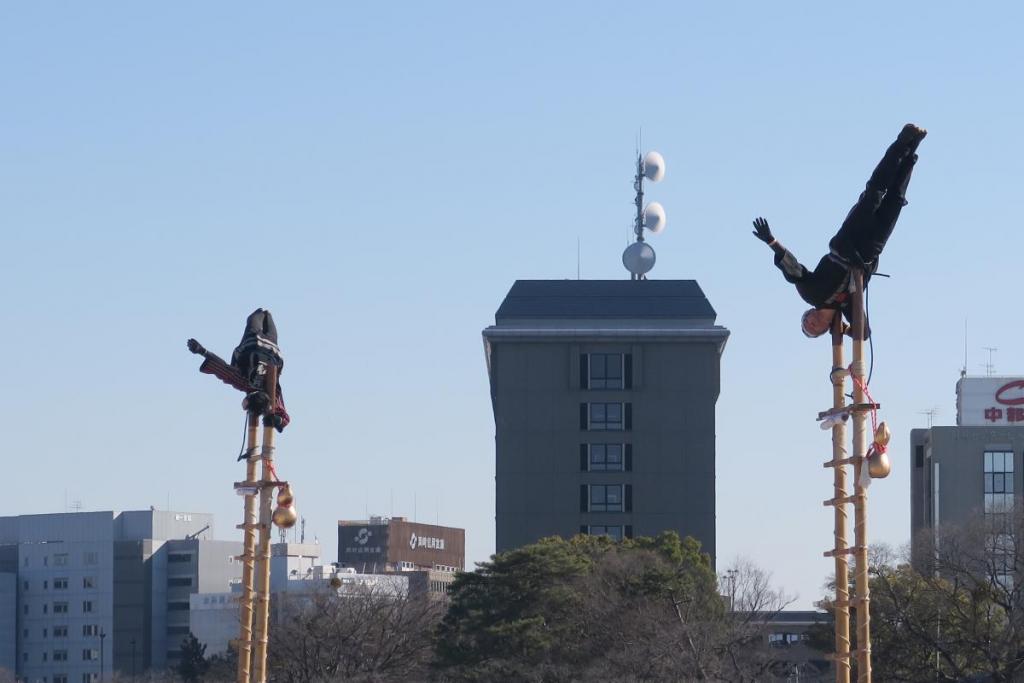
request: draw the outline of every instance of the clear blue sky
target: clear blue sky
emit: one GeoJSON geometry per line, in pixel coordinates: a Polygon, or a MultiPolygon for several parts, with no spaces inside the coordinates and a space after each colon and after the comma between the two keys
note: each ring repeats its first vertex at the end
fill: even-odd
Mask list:
{"type": "Polygon", "coordinates": [[[244,315],[259,305],[275,312],[287,361],[284,383],[294,421],[279,442],[279,473],[294,482],[299,509],[333,558],[336,520],[371,513],[405,515],[467,528],[469,561],[484,560],[493,550],[493,427],[480,334],[515,278],[575,278],[578,238],[585,278],[622,278],[620,256],[631,219],[631,177],[636,133],[667,158],[668,176],[648,194],[668,210],[668,230],[651,240],[660,257],[652,278],[697,278],[733,335],[724,354],[718,417],[718,541],[720,566],[741,554],[768,568],[805,605],[818,598],[831,565],[820,553],[830,546],[828,439],[813,419],[829,402],[829,345],[805,340],[795,326],[802,305],[749,230],[752,217],[766,215],[779,237],[806,261],[816,261],[886,145],[907,120],[929,128],[903,216],[884,257],[871,301],[876,336],[873,390],[894,430],[894,475],[871,488],[872,539],[898,544],[909,538],[908,429],[926,422],[920,411],[938,407],[937,424],[953,421],[953,387],[963,360],[963,320],[970,317],[970,371],[981,372],[982,346],[995,346],[999,372],[1023,371],[1018,308],[1022,163],[1022,8],[1017,3],[863,3],[849,9],[822,3],[583,3],[330,3],[181,3],[173,5],[8,3],[0,7],[0,209],[5,431],[8,469],[4,514],[62,511],[66,497],[90,509],[166,507],[216,513],[220,537],[231,537],[241,506],[231,490],[242,424],[239,396],[197,372],[183,342],[191,335],[225,355],[237,343],[244,315]]]}

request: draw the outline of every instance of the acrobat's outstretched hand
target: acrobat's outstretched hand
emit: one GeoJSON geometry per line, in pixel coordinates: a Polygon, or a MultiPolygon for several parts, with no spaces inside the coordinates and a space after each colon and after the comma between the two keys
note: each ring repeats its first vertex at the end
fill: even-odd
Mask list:
{"type": "Polygon", "coordinates": [[[775,239],[770,229],[767,221],[762,217],[758,217],[753,222],[755,229],[752,234],[762,241],[771,246],[775,239]]]}

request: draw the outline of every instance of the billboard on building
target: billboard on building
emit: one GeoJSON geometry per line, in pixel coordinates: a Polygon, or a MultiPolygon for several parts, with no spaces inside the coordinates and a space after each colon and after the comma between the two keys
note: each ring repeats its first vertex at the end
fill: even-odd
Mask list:
{"type": "Polygon", "coordinates": [[[339,562],[344,566],[354,567],[362,571],[382,571],[416,567],[420,568],[451,567],[463,570],[465,559],[465,530],[456,528],[410,522],[400,518],[377,518],[367,521],[339,521],[339,562]]]}
{"type": "Polygon", "coordinates": [[[1024,426],[1024,377],[962,377],[957,384],[957,426],[1024,426]]]}

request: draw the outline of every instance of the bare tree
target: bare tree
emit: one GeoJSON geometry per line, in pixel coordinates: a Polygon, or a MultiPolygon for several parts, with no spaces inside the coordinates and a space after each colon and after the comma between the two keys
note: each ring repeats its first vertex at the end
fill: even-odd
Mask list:
{"type": "MultiPolygon", "coordinates": [[[[916,539],[913,565],[908,550],[898,553],[884,546],[871,552],[870,578],[873,667],[877,679],[896,682],[985,680],[995,682],[1024,680],[1024,551],[1016,540],[1024,538],[1024,518],[1019,510],[977,515],[961,525],[945,525],[935,531],[929,530],[916,539]]],[[[819,646],[830,650],[831,636],[822,633],[819,646]]]]}
{"type": "Polygon", "coordinates": [[[433,630],[443,614],[443,606],[427,596],[400,595],[377,588],[366,588],[343,594],[327,589],[281,605],[281,614],[270,634],[269,665],[272,680],[281,683],[322,683],[328,681],[380,681],[425,679],[433,645],[433,630]]]}

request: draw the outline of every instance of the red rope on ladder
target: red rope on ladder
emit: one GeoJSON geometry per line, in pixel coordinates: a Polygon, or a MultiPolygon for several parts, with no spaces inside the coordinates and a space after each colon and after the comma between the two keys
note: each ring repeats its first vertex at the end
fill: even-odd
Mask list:
{"type": "Polygon", "coordinates": [[[873,440],[878,427],[876,403],[871,394],[868,388],[867,382],[861,380],[853,371],[853,364],[848,369],[851,377],[855,385],[860,388],[872,406],[871,412],[872,432],[872,443],[864,457],[868,457],[873,453],[881,454],[887,452],[887,444],[879,444],[873,440]]]}

